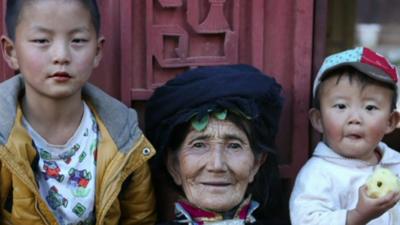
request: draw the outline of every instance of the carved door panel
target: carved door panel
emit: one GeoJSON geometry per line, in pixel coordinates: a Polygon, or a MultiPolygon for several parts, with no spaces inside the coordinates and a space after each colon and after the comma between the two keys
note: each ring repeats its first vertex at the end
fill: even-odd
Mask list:
{"type": "Polygon", "coordinates": [[[144,16],[144,29],[135,27],[130,19],[122,21],[123,26],[127,29],[131,28],[132,32],[127,32],[128,36],[123,36],[123,43],[131,43],[130,47],[135,48],[135,41],[138,35],[145,35],[144,43],[146,48],[140,50],[143,55],[143,65],[133,65],[131,59],[126,59],[132,63],[122,71],[130,74],[139,67],[143,70],[142,77],[133,78],[128,76],[124,76],[131,88],[129,93],[124,96],[124,101],[148,99],[154,89],[180,72],[192,67],[210,65],[237,63],[239,55],[239,19],[240,5],[238,0],[231,1],[219,0],[204,1],[198,0],[185,1],[181,0],[162,0],[158,1],[144,1],[140,3],[133,1],[125,1],[121,3],[122,9],[126,10],[125,16],[133,19],[144,16]],[[134,7],[142,9],[139,13],[134,7]]]}

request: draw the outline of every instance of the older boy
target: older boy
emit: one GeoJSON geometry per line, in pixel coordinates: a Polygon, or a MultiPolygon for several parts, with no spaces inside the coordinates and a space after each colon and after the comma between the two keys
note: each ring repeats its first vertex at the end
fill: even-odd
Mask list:
{"type": "Polygon", "coordinates": [[[104,38],[99,35],[100,17],[96,0],[9,0],[7,4],[6,21],[8,36],[1,36],[3,55],[9,66],[21,73],[0,85],[0,220],[6,224],[149,224],[155,223],[154,200],[147,160],[154,154],[154,150],[138,128],[136,113],[87,82],[93,70],[101,60],[104,38]]]}
{"type": "Polygon", "coordinates": [[[351,225],[361,224],[380,225],[399,224],[400,207],[396,204],[400,198],[400,193],[390,193],[382,198],[374,199],[367,196],[365,183],[368,177],[377,166],[388,168],[397,174],[400,174],[400,154],[381,142],[383,136],[394,130],[399,120],[399,114],[395,111],[397,96],[397,87],[398,71],[385,58],[369,49],[360,47],[335,54],[326,58],[315,80],[313,92],[314,100],[314,106],[310,111],[310,119],[314,128],[323,135],[323,140],[317,145],[312,157],[303,167],[297,177],[290,201],[290,212],[292,225],[308,224],[351,225]]]}

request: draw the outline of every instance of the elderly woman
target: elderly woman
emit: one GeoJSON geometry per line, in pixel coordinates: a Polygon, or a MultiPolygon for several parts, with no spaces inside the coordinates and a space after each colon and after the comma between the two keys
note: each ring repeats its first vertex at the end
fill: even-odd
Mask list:
{"type": "MultiPolygon", "coordinates": [[[[203,67],[187,71],[158,88],[148,102],[145,116],[146,134],[158,151],[155,162],[156,168],[155,175],[159,177],[164,171],[168,171],[168,176],[175,184],[181,196],[175,203],[176,218],[166,224],[190,224],[194,225],[211,224],[270,224],[279,208],[279,179],[274,140],[276,135],[282,106],[281,87],[274,79],[247,65],[228,65],[230,66],[203,67]]],[[[158,191],[166,187],[158,186],[158,191]]]]}

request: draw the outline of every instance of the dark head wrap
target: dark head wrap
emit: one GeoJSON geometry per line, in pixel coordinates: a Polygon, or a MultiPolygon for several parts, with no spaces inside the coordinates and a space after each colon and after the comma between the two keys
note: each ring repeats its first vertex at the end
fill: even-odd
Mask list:
{"type": "Polygon", "coordinates": [[[254,126],[257,137],[261,143],[262,150],[274,153],[274,140],[277,132],[280,114],[282,107],[281,86],[272,78],[264,74],[254,67],[247,65],[229,65],[223,66],[202,67],[186,71],[155,90],[146,107],[145,122],[146,127],[145,130],[146,136],[158,151],[158,157],[163,156],[170,138],[171,133],[176,126],[189,121],[195,116],[201,118],[211,111],[216,111],[225,109],[229,112],[235,112],[243,115],[243,118],[247,118],[254,126]]]}

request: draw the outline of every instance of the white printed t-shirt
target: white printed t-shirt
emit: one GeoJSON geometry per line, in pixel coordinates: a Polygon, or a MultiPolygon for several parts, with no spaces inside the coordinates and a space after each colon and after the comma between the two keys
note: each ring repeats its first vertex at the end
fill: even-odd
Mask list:
{"type": "Polygon", "coordinates": [[[54,145],[50,144],[33,129],[24,117],[23,122],[33,140],[33,143],[39,155],[36,177],[41,195],[56,216],[59,223],[63,225],[78,224],[94,224],[94,217],[96,164],[96,157],[98,138],[98,127],[94,117],[86,103],[84,103],[84,111],[82,119],[78,128],[68,142],[63,145],[54,145]]]}

